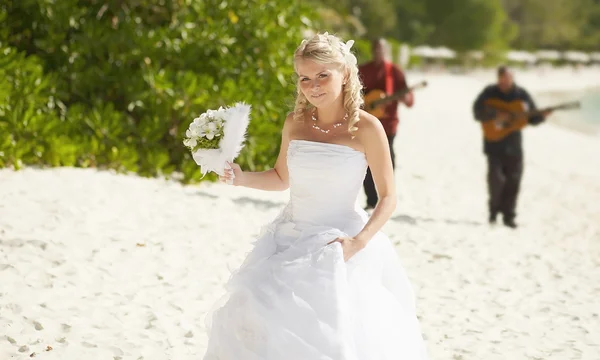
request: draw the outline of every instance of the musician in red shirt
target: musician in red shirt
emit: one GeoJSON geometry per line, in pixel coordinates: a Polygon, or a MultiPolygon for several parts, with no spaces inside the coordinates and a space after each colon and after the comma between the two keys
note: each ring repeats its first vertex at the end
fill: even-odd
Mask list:
{"type": "MultiPolygon", "coordinates": [[[[396,65],[391,62],[385,60],[384,51],[385,39],[377,39],[372,42],[372,56],[373,60],[359,66],[359,73],[364,86],[363,92],[367,95],[370,91],[378,89],[384,91],[389,95],[407,88],[405,76],[401,69],[396,65]]],[[[393,148],[393,143],[399,122],[398,113],[399,102],[403,103],[408,107],[412,107],[414,100],[413,92],[407,92],[403,99],[392,101],[385,106],[385,115],[379,118],[387,134],[392,159],[392,163],[395,169],[395,156],[393,148]]],[[[367,196],[367,203],[366,210],[373,209],[379,200],[371,173],[368,168],[364,183],[364,189],[367,196]]]]}

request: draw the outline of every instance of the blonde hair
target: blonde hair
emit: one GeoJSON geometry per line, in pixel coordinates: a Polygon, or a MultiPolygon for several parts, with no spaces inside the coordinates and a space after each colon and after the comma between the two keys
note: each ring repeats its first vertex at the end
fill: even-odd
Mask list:
{"type": "MultiPolygon", "coordinates": [[[[322,34],[316,34],[312,38],[303,40],[299,47],[295,50],[294,63],[295,66],[297,58],[308,59],[323,64],[337,64],[344,68],[348,76],[346,83],[343,87],[343,105],[348,116],[348,131],[352,133],[357,130],[356,124],[359,120],[359,110],[364,102],[362,95],[363,86],[360,80],[358,71],[357,60],[355,56],[350,50],[353,43],[352,39],[345,44],[339,37],[326,33],[322,34]]],[[[299,120],[303,119],[306,111],[311,108],[308,100],[304,95],[297,83],[297,94],[294,111],[294,119],[299,120]]]]}

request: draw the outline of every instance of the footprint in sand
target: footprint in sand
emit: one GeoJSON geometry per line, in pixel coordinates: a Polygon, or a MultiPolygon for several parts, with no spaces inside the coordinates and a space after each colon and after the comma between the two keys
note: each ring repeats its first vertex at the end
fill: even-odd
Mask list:
{"type": "Polygon", "coordinates": [[[5,306],[6,309],[11,310],[14,314],[18,314],[22,312],[22,310],[23,310],[21,306],[17,304],[9,304],[5,306]]]}
{"type": "Polygon", "coordinates": [[[42,250],[46,250],[47,246],[47,243],[44,242],[39,240],[29,240],[28,243],[33,246],[36,247],[40,248],[42,250]]]}
{"type": "Polygon", "coordinates": [[[10,268],[15,269],[12,265],[8,264],[0,264],[0,271],[2,271],[6,270],[10,268]]]}

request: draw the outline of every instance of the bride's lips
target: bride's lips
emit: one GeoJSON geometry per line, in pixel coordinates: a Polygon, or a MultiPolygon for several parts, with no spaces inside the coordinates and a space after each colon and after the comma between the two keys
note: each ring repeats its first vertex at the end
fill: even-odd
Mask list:
{"type": "Polygon", "coordinates": [[[312,95],[311,94],[311,98],[315,99],[323,97],[325,94],[326,93],[320,93],[322,94],[312,95]]]}

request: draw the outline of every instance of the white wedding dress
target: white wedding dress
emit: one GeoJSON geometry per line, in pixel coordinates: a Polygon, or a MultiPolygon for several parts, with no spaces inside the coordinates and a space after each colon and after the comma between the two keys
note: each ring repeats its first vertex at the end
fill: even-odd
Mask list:
{"type": "Polygon", "coordinates": [[[290,201],[277,218],[267,226],[239,270],[233,274],[226,287],[227,295],[207,319],[209,342],[204,360],[424,360],[427,356],[416,313],[412,289],[406,275],[388,238],[379,232],[366,247],[345,263],[340,243],[327,244],[341,235],[357,235],[367,221],[367,214],[355,204],[362,185],[367,165],[364,154],[347,146],[303,140],[291,140],[288,152],[290,201]]]}

